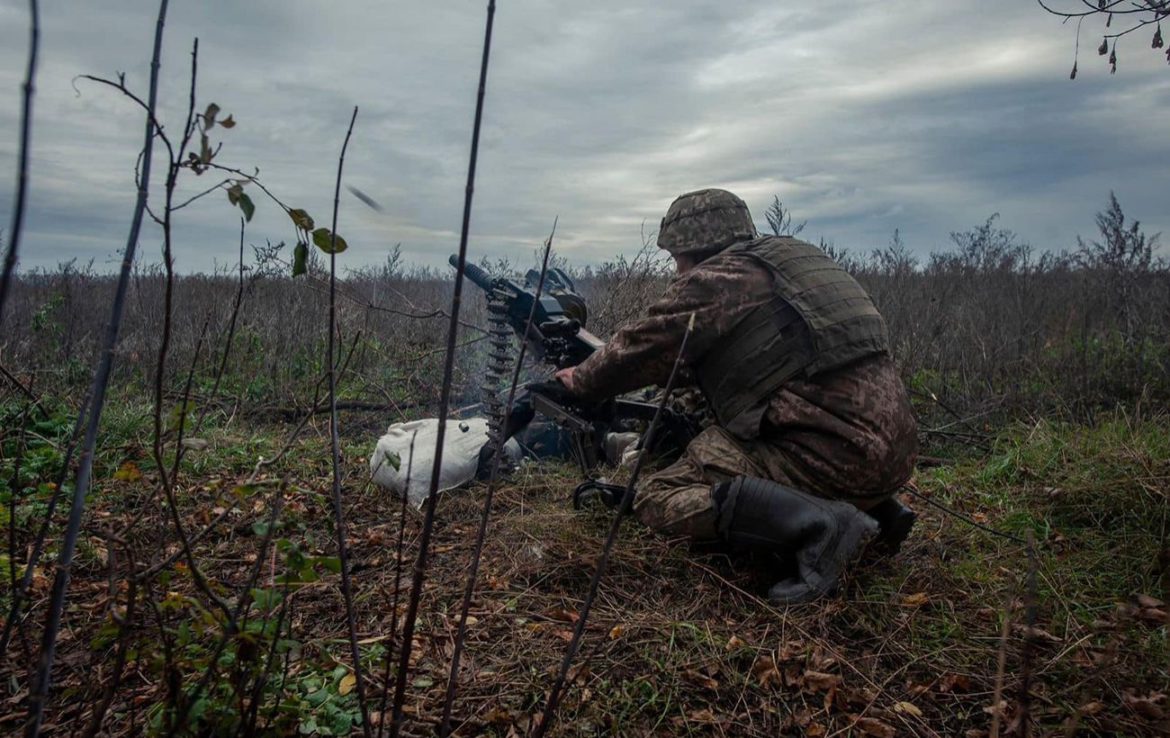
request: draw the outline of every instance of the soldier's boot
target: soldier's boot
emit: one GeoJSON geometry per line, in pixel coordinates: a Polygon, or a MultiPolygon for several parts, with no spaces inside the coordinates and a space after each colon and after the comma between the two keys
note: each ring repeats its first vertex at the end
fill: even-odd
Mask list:
{"type": "Polygon", "coordinates": [[[788,553],[795,557],[797,576],[782,580],[770,587],[768,601],[781,606],[806,602],[834,593],[843,567],[860,552],[867,541],[877,533],[878,523],[848,503],[823,499],[769,480],[749,477],[738,477],[731,481],[712,486],[712,495],[718,515],[717,528],[721,538],[732,544],[788,553]]]}
{"type": "Polygon", "coordinates": [[[908,536],[916,521],[917,516],[915,512],[901,503],[896,497],[889,497],[866,511],[868,515],[876,520],[879,526],[879,532],[876,539],[884,551],[890,554],[896,554],[908,536]]]}

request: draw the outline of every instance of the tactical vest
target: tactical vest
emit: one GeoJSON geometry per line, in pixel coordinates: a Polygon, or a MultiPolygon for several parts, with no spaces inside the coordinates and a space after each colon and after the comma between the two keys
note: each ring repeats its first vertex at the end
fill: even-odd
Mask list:
{"type": "Polygon", "coordinates": [[[743,254],[767,270],[773,278],[774,299],[749,312],[729,333],[721,338],[695,367],[697,379],[722,426],[735,435],[748,440],[757,436],[769,397],[788,381],[799,376],[807,378],[842,367],[868,356],[890,352],[886,324],[866,292],[850,275],[819,248],[793,238],[768,236],[735,244],[711,258],[716,259],[743,254]]]}

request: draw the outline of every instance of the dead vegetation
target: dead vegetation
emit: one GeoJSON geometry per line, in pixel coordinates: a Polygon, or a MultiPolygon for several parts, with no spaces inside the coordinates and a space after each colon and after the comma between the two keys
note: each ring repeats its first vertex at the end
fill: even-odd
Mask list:
{"type": "MultiPolygon", "coordinates": [[[[601,590],[553,732],[563,735],[1019,735],[1024,733],[1157,735],[1167,725],[1167,458],[1166,310],[1170,310],[1170,271],[1114,200],[1101,218],[1101,239],[1069,255],[1037,259],[991,219],[921,265],[898,245],[848,262],[887,315],[923,427],[927,454],[912,503],[924,517],[913,541],[897,558],[863,564],[838,600],[779,612],[761,600],[768,564],[663,541],[627,524],[601,590]],[[937,510],[926,497],[1008,537],[994,536],[937,510]],[[1022,541],[1037,541],[1034,567],[1022,541]]],[[[348,644],[332,515],[322,331],[328,276],[310,255],[307,279],[289,280],[267,246],[242,276],[175,278],[171,346],[158,434],[144,396],[153,386],[154,326],[168,286],[163,275],[144,270],[133,280],[110,408],[105,418],[53,679],[45,732],[92,734],[346,734],[364,729],[348,644]],[[160,489],[156,437],[177,469],[169,475],[177,517],[160,489]]],[[[382,726],[419,532],[420,520],[368,483],[364,459],[385,423],[435,412],[449,281],[393,260],[338,282],[339,378],[344,494],[355,623],[370,723],[382,726]]],[[[568,510],[571,469],[529,467],[499,491],[475,597],[455,714],[460,735],[527,735],[540,714],[597,560],[608,516],[568,510]]],[[[65,490],[70,431],[111,281],[88,270],[69,266],[16,281],[5,319],[2,452],[5,598],[14,592],[55,494],[65,490]]],[[[438,722],[483,489],[441,501],[408,676],[405,733],[430,735],[438,722]]],[[[645,254],[575,274],[603,334],[635,314],[664,284],[661,267],[645,254]]],[[[5,660],[2,726],[15,731],[24,717],[58,540],[50,537],[5,660]]],[[[474,406],[483,312],[477,297],[467,305],[455,376],[456,404],[474,406]]]]}
{"type": "MultiPolygon", "coordinates": [[[[1165,417],[1138,421],[1118,417],[1090,432],[1042,423],[1016,426],[999,435],[990,458],[969,457],[918,475],[919,491],[1012,536],[1034,532],[1038,553],[1038,616],[1026,627],[1023,588],[1028,566],[1023,545],[984,533],[907,496],[923,517],[917,533],[895,559],[871,559],[853,572],[841,598],[778,612],[761,599],[768,565],[659,539],[631,523],[618,542],[558,719],[557,735],[987,735],[995,711],[1002,714],[1003,735],[1019,735],[1020,680],[1025,641],[1032,647],[1030,714],[1038,733],[1157,735],[1166,728],[1168,572],[1158,561],[1170,489],[1165,417]]],[[[280,436],[241,424],[208,433],[207,446],[187,458],[180,498],[188,527],[214,526],[198,545],[197,559],[214,588],[233,602],[258,562],[263,573],[252,589],[279,594],[279,601],[254,593],[247,626],[213,659],[224,627],[181,563],[149,588],[154,605],[139,608],[131,622],[126,666],[102,733],[162,732],[169,690],[192,690],[212,663],[220,671],[204,704],[190,716],[189,732],[235,733],[257,694],[260,731],[329,733],[340,723],[357,730],[337,574],[328,563],[334,549],[328,499],[331,476],[323,426],[303,441],[242,500],[229,492],[249,475],[255,454],[271,454],[280,436]],[[257,562],[278,492],[282,500],[273,535],[290,543],[257,562]],[[274,653],[271,684],[255,694],[247,689],[269,649],[274,653]],[[289,547],[317,563],[312,577],[288,577],[299,566],[289,547]]],[[[499,490],[471,620],[455,716],[459,735],[525,735],[542,704],[574,622],[610,517],[602,511],[573,513],[565,499],[576,475],[569,469],[530,466],[499,490]]],[[[138,502],[154,488],[142,427],[112,428],[125,443],[104,468],[79,562],[55,679],[62,686],[48,718],[50,735],[82,729],[113,676],[111,630],[125,613],[126,584],[113,577],[130,550],[141,556],[176,545],[148,524],[139,540],[114,545],[100,533],[141,512],[138,502]]],[[[399,502],[364,483],[367,438],[345,441],[348,536],[358,637],[374,696],[405,603],[397,595],[399,502]]],[[[407,734],[428,735],[439,718],[462,588],[483,489],[443,497],[412,658],[407,734]]],[[[35,630],[16,638],[3,676],[9,685],[23,682],[20,653],[35,653],[35,630]]],[[[12,730],[24,716],[17,690],[0,722],[12,730]]],[[[407,558],[418,536],[419,517],[410,511],[404,527],[407,558]]],[[[41,572],[33,589],[38,603],[48,583],[41,572]]]]}

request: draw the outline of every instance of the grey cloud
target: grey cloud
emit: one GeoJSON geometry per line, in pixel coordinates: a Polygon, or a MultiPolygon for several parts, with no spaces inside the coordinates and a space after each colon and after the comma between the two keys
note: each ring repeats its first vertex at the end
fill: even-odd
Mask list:
{"type": "MultiPolygon", "coordinates": [[[[911,247],[923,252],[944,245],[950,231],[969,227],[1000,210],[1004,224],[1040,246],[1063,247],[1093,227],[1092,215],[1114,188],[1129,213],[1164,231],[1167,141],[1157,121],[1170,95],[1170,76],[1152,56],[1126,52],[1116,78],[1087,58],[1077,83],[1066,80],[1072,36],[1031,4],[1005,0],[958,4],[908,0],[869,5],[837,0],[815,3],[604,2],[502,2],[498,7],[473,220],[472,252],[528,260],[559,214],[558,244],[572,262],[595,262],[638,247],[676,194],[703,186],[725,186],[742,193],[758,218],[775,193],[810,223],[808,232],[860,250],[884,244],[897,226],[911,247]]],[[[200,37],[200,100],[217,102],[240,123],[224,135],[223,162],[260,168],[262,178],[284,201],[328,220],[338,151],[353,104],[361,108],[346,164],[346,179],[387,206],[379,215],[345,194],[339,228],[351,244],[346,265],[376,262],[398,241],[410,260],[440,266],[457,243],[484,16],[482,2],[389,4],[376,0],[175,3],[167,29],[163,113],[174,127],[184,114],[191,38],[200,37]]],[[[132,167],[142,134],[140,114],[111,92],[84,85],[78,98],[69,84],[75,74],[127,72],[128,84],[143,90],[155,9],[131,0],[48,8],[34,147],[33,200],[22,263],[48,266],[72,255],[117,253],[133,201],[132,167]]],[[[219,193],[180,215],[180,269],[205,269],[233,258],[238,216],[219,193]]],[[[0,88],[16,101],[24,43],[22,2],[0,0],[0,88]]],[[[258,209],[249,240],[289,239],[288,218],[256,194],[258,209]]],[[[0,171],[14,166],[15,104],[0,106],[0,171]]],[[[10,177],[0,179],[0,217],[11,200],[10,177]]],[[[183,184],[187,194],[207,185],[207,176],[183,184]]]]}

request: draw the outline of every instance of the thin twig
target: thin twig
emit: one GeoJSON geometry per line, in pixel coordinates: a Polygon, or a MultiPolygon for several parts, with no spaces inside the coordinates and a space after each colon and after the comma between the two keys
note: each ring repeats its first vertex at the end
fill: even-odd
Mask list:
{"type": "Polygon", "coordinates": [[[202,409],[193,429],[193,433],[198,433],[202,426],[211,406],[217,397],[222,379],[226,372],[228,362],[232,349],[245,286],[243,256],[244,249],[245,219],[241,216],[240,223],[240,228],[238,274],[238,286],[229,323],[229,327],[225,342],[223,354],[208,398],[202,402],[202,409]]]}
{"type": "Polygon", "coordinates": [[[48,504],[35,538],[19,584],[12,592],[12,600],[0,639],[0,654],[6,654],[13,630],[19,622],[23,630],[23,622],[20,618],[22,607],[30,589],[35,572],[40,562],[56,510],[64,491],[65,482],[70,472],[73,457],[89,407],[88,396],[82,403],[70,435],[48,504]]]}
{"type": "Polygon", "coordinates": [[[3,313],[16,266],[20,240],[22,232],[28,183],[28,167],[32,121],[32,105],[39,46],[39,8],[37,0],[30,0],[29,5],[30,10],[29,53],[25,79],[23,87],[20,140],[20,149],[18,157],[16,195],[9,234],[9,241],[5,252],[3,271],[0,277],[0,325],[3,325],[3,313]]]}
{"type": "Polygon", "coordinates": [[[168,0],[160,0],[152,58],[144,142],[143,171],[119,276],[118,284],[103,350],[90,394],[91,404],[70,514],[58,561],[36,678],[29,699],[29,718],[25,726],[27,738],[35,738],[40,732],[49,689],[57,639],[64,607],[76,545],[91,479],[98,429],[111,373],[115,349],[122,321],[124,305],[142,221],[146,206],[155,132],[154,115],[156,104],[162,42],[168,0]]]}
{"type": "Polygon", "coordinates": [[[1004,620],[1001,626],[1000,641],[997,657],[997,666],[994,684],[991,709],[992,720],[989,732],[989,738],[999,738],[1002,715],[1001,703],[1006,670],[1007,648],[1012,616],[1012,609],[1016,593],[1012,593],[1009,597],[1004,614],[1004,620]]]}
{"type": "Polygon", "coordinates": [[[557,678],[553,685],[540,720],[536,723],[532,734],[533,738],[541,738],[549,729],[553,721],[571,664],[578,651],[592,605],[598,591],[601,579],[607,567],[622,521],[632,508],[635,487],[646,459],[651,455],[648,450],[653,448],[660,420],[675,383],[695,321],[693,313],[682,340],[673,366],[654,416],[645,435],[644,451],[639,453],[618,510],[611,524],[610,529],[576,622],[572,636],[564,655],[557,678]]]}
{"type": "MultiPolygon", "coordinates": [[[[463,599],[457,629],[439,731],[440,738],[446,738],[450,732],[450,718],[457,689],[460,662],[465,643],[467,620],[473,597],[490,515],[495,487],[504,453],[504,445],[507,439],[503,437],[503,429],[507,427],[507,420],[513,410],[516,392],[529,341],[520,341],[520,347],[515,364],[503,417],[499,419],[500,436],[490,440],[495,446],[492,463],[463,599]]],[[[555,218],[552,231],[545,242],[540,273],[534,299],[525,323],[524,336],[529,337],[543,290],[556,223],[555,218]]]]}
{"type": "Polygon", "coordinates": [[[340,446],[336,395],[337,387],[335,363],[336,305],[336,232],[339,208],[339,195],[345,155],[359,109],[355,105],[339,157],[330,238],[330,280],[327,360],[329,381],[330,429],[332,472],[332,497],[341,574],[341,585],[356,686],[357,697],[362,717],[362,729],[366,738],[370,738],[369,715],[365,698],[363,671],[361,667],[348,562],[348,553],[342,499],[340,459],[340,446]]]}
{"type": "Polygon", "coordinates": [[[913,483],[907,483],[903,488],[913,496],[949,515],[976,528],[1000,538],[1024,545],[1026,541],[1016,536],[1000,531],[978,522],[969,517],[922,494],[913,483]]]}
{"type": "Polygon", "coordinates": [[[385,657],[385,665],[379,709],[380,718],[377,738],[382,738],[385,725],[385,715],[387,704],[394,642],[393,638],[397,630],[397,625],[406,522],[408,493],[412,476],[415,444],[418,431],[412,433],[408,453],[407,469],[399,514],[399,530],[396,544],[395,575],[391,609],[390,639],[385,657]]]}
{"type": "Polygon", "coordinates": [[[436,439],[436,446],[425,513],[406,616],[404,621],[398,673],[396,680],[390,738],[398,738],[402,728],[405,691],[414,631],[425,573],[429,542],[433,527],[450,398],[467,250],[477,157],[496,0],[489,0],[471,144],[454,289],[452,300],[436,439]]]}
{"type": "Polygon", "coordinates": [[[1018,734],[1024,738],[1030,734],[1031,683],[1034,654],[1035,627],[1037,616],[1038,599],[1037,578],[1038,564],[1035,547],[1034,532],[1029,528],[1027,538],[1028,572],[1026,585],[1025,606],[1025,620],[1026,628],[1022,645],[1021,665],[1021,677],[1018,700],[1018,709],[1015,720],[1019,727],[1018,734]]]}

